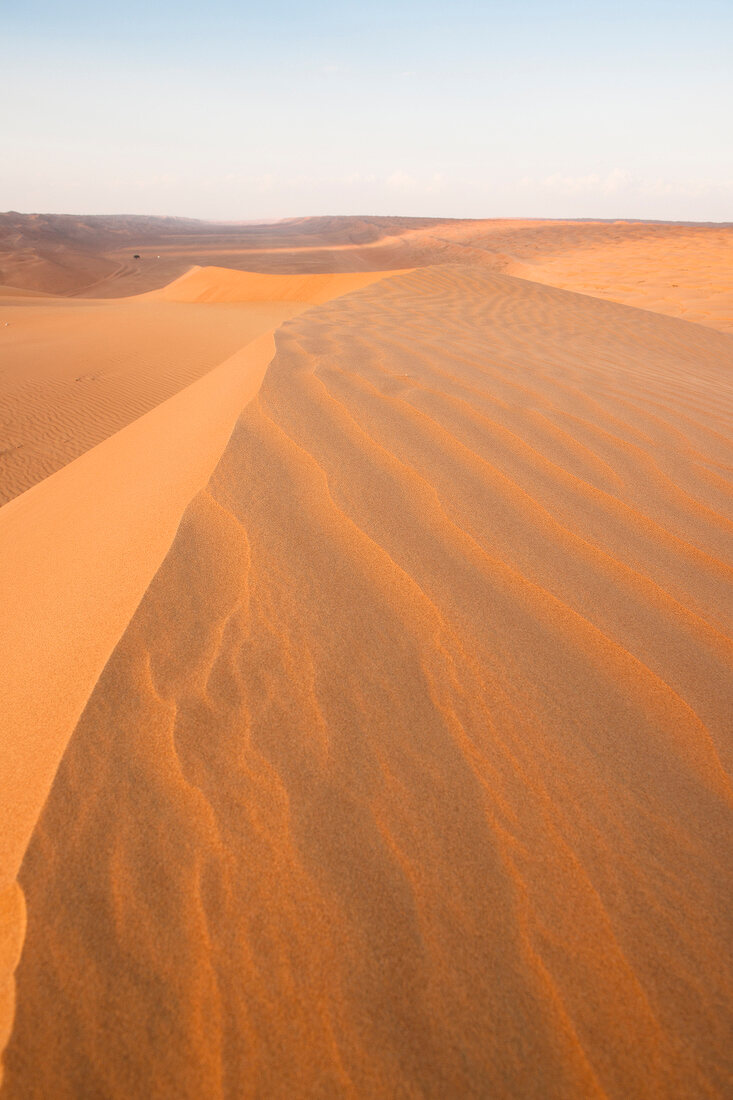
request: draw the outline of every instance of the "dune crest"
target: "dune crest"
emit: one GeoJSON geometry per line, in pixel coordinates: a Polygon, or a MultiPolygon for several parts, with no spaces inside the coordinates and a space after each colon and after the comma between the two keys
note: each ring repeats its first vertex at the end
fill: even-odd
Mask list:
{"type": "Polygon", "coordinates": [[[149,292],[145,297],[162,301],[206,303],[283,302],[306,303],[310,305],[322,304],[332,299],[382,280],[386,275],[395,276],[404,273],[398,270],[387,272],[382,271],[304,274],[270,274],[235,270],[210,266],[196,266],[162,289],[149,292]]]}
{"type": "Polygon", "coordinates": [[[51,216],[0,214],[0,283],[47,292],[106,298],[133,295],[163,287],[201,263],[221,268],[286,274],[379,271],[457,262],[467,263],[694,321],[728,332],[733,331],[733,225],[621,221],[517,219],[441,219],[394,217],[320,217],[285,219],[272,224],[210,223],[176,218],[51,216]]]}
{"type": "Polygon", "coordinates": [[[122,300],[86,301],[35,296],[0,298],[0,352],[3,364],[0,381],[0,504],[18,495],[210,371],[255,338],[312,305],[361,288],[384,277],[384,272],[283,276],[197,267],[163,289],[122,300]]]}
{"type": "MultiPolygon", "coordinates": [[[[0,803],[6,809],[6,822],[0,833],[0,1050],[9,1032],[13,1002],[12,973],[17,963],[24,926],[23,898],[14,880],[69,737],[100,674],[170,546],[185,507],[208,480],[243,406],[255,395],[274,352],[273,324],[309,307],[308,277],[299,278],[297,294],[284,308],[266,295],[237,301],[264,303],[268,309],[246,317],[244,329],[261,333],[216,368],[0,508],[0,604],[4,610],[0,638],[0,706],[5,730],[0,753],[0,803]]],[[[334,295],[362,287],[362,278],[345,276],[328,285],[334,295]]],[[[120,322],[112,302],[103,307],[113,335],[120,322]]],[[[312,286],[313,299],[320,302],[329,291],[320,277],[312,286]]],[[[94,418],[95,408],[81,405],[79,413],[94,418]]],[[[246,284],[256,296],[258,276],[246,284]]]]}
{"type": "Polygon", "coordinates": [[[681,227],[675,232],[639,239],[619,233],[616,240],[598,242],[584,241],[548,256],[540,255],[529,261],[513,260],[508,263],[507,271],[520,277],[628,304],[710,326],[724,332],[733,332],[733,230],[729,227],[681,227]]]}
{"type": "Polygon", "coordinates": [[[710,328],[457,264],[403,275],[285,322],[261,388],[242,414],[212,476],[184,513],[175,540],[96,685],[68,747],[20,872],[30,910],[3,1096],[215,1097],[324,1095],[722,1098],[728,1085],[733,974],[731,909],[733,640],[732,338],[710,328]]]}

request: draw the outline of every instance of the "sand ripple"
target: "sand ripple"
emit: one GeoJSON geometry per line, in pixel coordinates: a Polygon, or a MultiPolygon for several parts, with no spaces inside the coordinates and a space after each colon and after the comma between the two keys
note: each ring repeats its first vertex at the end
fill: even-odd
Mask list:
{"type": "Polygon", "coordinates": [[[209,486],[189,505],[172,548],[100,679],[72,740],[22,868],[30,912],[3,1098],[321,1096],[723,1097],[731,1087],[732,889],[733,522],[731,336],[677,320],[456,265],[404,275],[287,321],[259,396],[244,412],[209,486]]]}

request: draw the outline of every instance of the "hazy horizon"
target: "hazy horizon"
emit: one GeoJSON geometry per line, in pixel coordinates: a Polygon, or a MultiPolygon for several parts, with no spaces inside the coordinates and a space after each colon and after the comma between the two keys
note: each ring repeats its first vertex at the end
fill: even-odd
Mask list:
{"type": "Polygon", "coordinates": [[[550,8],[535,1],[487,6],[464,0],[450,7],[399,0],[370,7],[321,3],[307,10],[282,0],[263,12],[242,12],[229,0],[215,0],[205,11],[164,1],[153,10],[139,0],[103,9],[79,1],[60,10],[48,0],[31,0],[23,9],[4,12],[9,96],[4,111],[5,169],[0,180],[0,209],[42,213],[170,215],[220,221],[266,221],[325,214],[475,218],[514,217],[622,220],[727,221],[733,208],[733,165],[727,107],[733,97],[730,57],[733,9],[719,0],[685,3],[557,4],[550,8]]]}
{"type": "Polygon", "coordinates": [[[98,212],[59,210],[20,210],[15,207],[0,211],[0,215],[14,214],[23,217],[112,218],[126,218],[172,220],[224,226],[275,226],[283,223],[324,218],[358,219],[363,218],[388,219],[405,222],[410,220],[443,222],[454,221],[479,222],[486,221],[529,222],[553,222],[619,224],[701,226],[733,226],[733,220],[655,218],[615,217],[543,217],[532,215],[507,215],[461,216],[432,214],[418,215],[406,213],[376,213],[372,211],[356,211],[350,214],[335,214],[329,211],[321,211],[311,214],[290,214],[269,218],[206,218],[185,214],[170,214],[155,212],[133,212],[121,210],[111,210],[98,212]]]}

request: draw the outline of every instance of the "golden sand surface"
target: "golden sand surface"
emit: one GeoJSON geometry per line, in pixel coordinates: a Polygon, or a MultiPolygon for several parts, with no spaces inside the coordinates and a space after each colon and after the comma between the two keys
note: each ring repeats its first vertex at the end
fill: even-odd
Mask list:
{"type": "MultiPolygon", "coordinates": [[[[297,273],[277,298],[269,277],[202,267],[157,293],[102,303],[65,299],[69,311],[157,308],[205,313],[213,336],[223,314],[274,302],[294,310],[248,341],[219,367],[192,356],[170,395],[0,509],[0,575],[7,583],[6,734],[0,800],[13,809],[1,838],[0,974],[16,969],[16,987],[6,983],[3,1100],[31,1097],[724,1097],[730,1094],[733,1039],[733,741],[733,339],[711,305],[705,326],[650,308],[636,307],[507,273],[514,260],[492,226],[443,226],[432,262],[356,284],[297,273]]],[[[644,232],[659,243],[643,253],[660,286],[669,279],[670,250],[655,227],[631,226],[626,242],[610,241],[606,287],[620,280],[621,251],[637,266],[644,232]]],[[[598,228],[569,227],[564,271],[603,271],[598,228]]],[[[725,284],[710,241],[708,287],[725,284]]],[[[427,259],[427,227],[407,227],[427,259]]],[[[420,261],[415,242],[386,248],[420,261]]],[[[41,298],[24,310],[62,308],[41,298]]]]}
{"type": "Polygon", "coordinates": [[[264,332],[272,332],[280,322],[311,305],[383,277],[381,272],[334,275],[264,275],[195,266],[167,287],[126,299],[93,301],[58,297],[0,297],[0,505],[18,495],[205,374],[264,332]],[[205,302],[209,309],[196,308],[205,302]]]}
{"type": "Polygon", "coordinates": [[[733,233],[730,228],[708,227],[678,227],[677,231],[644,238],[627,238],[621,233],[615,241],[591,244],[586,242],[529,263],[516,262],[508,266],[509,271],[525,278],[679,317],[733,333],[733,233]]]}
{"type": "MultiPolygon", "coordinates": [[[[248,297],[231,293],[232,276],[241,288],[241,273],[220,273],[221,301],[236,301],[225,316],[208,302],[200,305],[193,330],[168,303],[198,302],[202,284],[196,269],[163,292],[147,295],[145,321],[164,328],[167,360],[163,368],[150,351],[142,366],[137,355],[115,347],[134,325],[137,300],[109,303],[93,318],[97,355],[116,354],[115,371],[100,371],[102,393],[80,391],[71,384],[80,355],[90,354],[88,323],[74,300],[57,301],[51,324],[66,324],[67,341],[57,355],[36,340],[37,331],[47,335],[47,306],[31,298],[25,321],[26,340],[16,341],[0,402],[18,417],[28,456],[20,473],[32,485],[0,508],[0,602],[4,618],[0,634],[0,704],[4,733],[0,749],[0,804],[9,808],[0,831],[0,1049],[11,1027],[14,999],[12,975],[22,944],[25,915],[24,902],[14,879],[68,739],[99,675],[171,543],[184,509],[211,474],[241,409],[256,392],[274,351],[274,324],[309,307],[309,295],[319,302],[376,281],[378,273],[322,277],[253,276],[247,281],[248,297]],[[185,383],[223,344],[204,338],[223,318],[229,342],[232,329],[244,346],[189,385],[185,383]],[[190,332],[199,334],[197,370],[192,369],[190,332]],[[149,412],[128,424],[135,411],[147,408],[149,412]],[[178,390],[156,406],[155,396],[178,390]],[[35,384],[24,390],[17,384],[32,379],[35,384]],[[47,464],[59,469],[44,479],[47,464]],[[181,370],[165,369],[179,359],[181,370]]],[[[5,468],[7,496],[18,486],[18,467],[5,468]]]]}

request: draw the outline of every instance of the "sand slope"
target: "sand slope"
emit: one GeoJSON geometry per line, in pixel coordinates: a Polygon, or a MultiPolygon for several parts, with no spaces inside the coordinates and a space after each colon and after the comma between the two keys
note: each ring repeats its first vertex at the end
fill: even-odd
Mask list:
{"type": "Polygon", "coordinates": [[[324,303],[332,299],[382,280],[387,274],[394,276],[402,272],[371,271],[360,273],[327,273],[282,275],[233,270],[214,266],[195,266],[180,278],[160,289],[148,293],[145,297],[159,301],[210,303],[259,303],[263,302],[296,303],[311,305],[324,303]]]}
{"type": "Polygon", "coordinates": [[[9,503],[0,512],[0,604],[4,610],[0,639],[0,711],[3,717],[3,739],[0,748],[0,802],[5,811],[0,837],[0,1051],[4,1046],[12,1025],[14,1006],[13,974],[21,951],[25,929],[24,896],[14,880],[72,730],[104,666],[171,543],[184,508],[207,479],[229,435],[239,409],[256,390],[273,351],[272,335],[265,334],[210,374],[9,503]]]}
{"type": "Polygon", "coordinates": [[[406,274],[286,322],[258,397],[248,405],[211,480],[186,511],[173,545],[97,684],[71,741],[21,871],[30,918],[3,1098],[322,1096],[722,1097],[729,1093],[733,975],[731,900],[733,645],[732,338],[705,327],[458,265],[406,274]]]}
{"type": "Polygon", "coordinates": [[[133,298],[91,302],[58,298],[0,299],[0,504],[18,495],[217,366],[246,344],[302,310],[385,277],[383,272],[305,276],[266,275],[195,267],[166,288],[133,298]]]}
{"type": "Polygon", "coordinates": [[[263,332],[270,331],[298,310],[283,302],[244,303],[238,308],[214,306],[215,316],[200,307],[164,301],[129,299],[99,303],[37,298],[10,305],[0,298],[0,504],[18,495],[207,373],[263,332]]]}
{"type": "MultiPolygon", "coordinates": [[[[249,298],[239,296],[236,306],[184,306],[185,316],[166,303],[115,302],[79,314],[76,302],[62,301],[21,316],[15,356],[4,363],[5,411],[26,441],[23,476],[36,481],[43,476],[44,445],[69,431],[68,448],[49,448],[55,466],[82,450],[86,452],[0,509],[0,605],[4,609],[0,641],[0,712],[3,716],[3,739],[0,748],[0,803],[6,810],[0,837],[0,1050],[8,1036],[13,1010],[12,974],[21,949],[25,917],[22,895],[13,881],[70,734],[99,675],[171,543],[185,506],[206,483],[242,408],[255,393],[274,350],[273,325],[312,304],[375,281],[374,274],[347,276],[324,285],[323,279],[265,277],[267,293],[258,293],[258,276],[248,279],[249,298]],[[82,351],[89,347],[90,332],[100,355],[114,347],[115,366],[100,394],[74,390],[69,384],[82,351]],[[154,348],[143,346],[143,363],[131,349],[151,327],[168,350],[172,370],[158,373],[154,348]],[[246,345],[190,386],[180,387],[235,338],[246,345]],[[168,392],[181,390],[120,431],[114,430],[168,392]],[[85,451],[98,436],[109,437],[85,451]]],[[[17,483],[18,466],[13,473],[2,485],[7,495],[17,483]]],[[[185,277],[177,289],[185,294],[185,277]]]]}
{"type": "Polygon", "coordinates": [[[0,212],[0,284],[59,294],[71,294],[105,298],[136,294],[166,285],[196,263],[249,270],[319,272],[373,270],[411,266],[401,239],[422,228],[451,224],[439,219],[364,217],[325,217],[289,219],[269,225],[256,223],[212,223],[172,217],[43,215],[0,212]]]}
{"type": "Polygon", "coordinates": [[[733,332],[733,230],[729,227],[680,226],[645,237],[618,233],[616,239],[598,241],[586,240],[530,262],[515,261],[507,265],[507,271],[525,278],[617,301],[707,325],[725,332],[733,332]]]}

